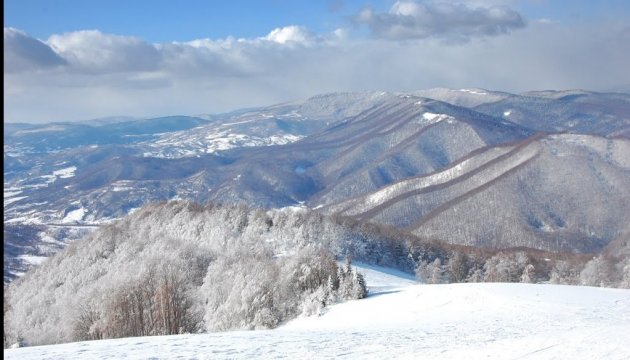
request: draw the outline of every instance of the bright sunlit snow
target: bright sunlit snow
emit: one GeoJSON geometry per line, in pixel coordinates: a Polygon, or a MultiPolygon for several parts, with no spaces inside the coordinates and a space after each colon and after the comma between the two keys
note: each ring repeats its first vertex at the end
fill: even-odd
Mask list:
{"type": "Polygon", "coordinates": [[[423,122],[421,123],[426,124],[432,124],[445,120],[450,123],[454,120],[451,116],[443,114],[438,114],[427,112],[425,112],[422,116],[423,122]]]}
{"type": "Polygon", "coordinates": [[[336,358],[385,359],[399,358],[480,359],[512,359],[523,358],[546,359],[630,359],[630,348],[627,344],[630,327],[630,290],[556,285],[477,283],[438,285],[417,284],[409,275],[377,267],[360,267],[359,271],[365,274],[371,293],[367,299],[348,302],[332,306],[322,315],[298,318],[274,330],[226,332],[222,333],[115,339],[5,350],[4,354],[7,359],[110,359],[114,358],[137,359],[241,359],[264,358],[313,359],[336,358]]]}
{"type": "Polygon", "coordinates": [[[53,175],[54,175],[60,178],[66,178],[73,177],[75,174],[76,168],[77,170],[76,166],[72,166],[66,168],[54,171],[53,170],[53,175]]]}
{"type": "Polygon", "coordinates": [[[62,219],[62,223],[68,223],[77,222],[82,220],[86,213],[86,210],[83,208],[78,208],[80,209],[73,210],[67,213],[65,217],[62,219]]]}
{"type": "Polygon", "coordinates": [[[17,257],[27,263],[33,265],[40,265],[43,261],[47,259],[49,257],[44,256],[26,255],[21,255],[17,257]]]}
{"type": "Polygon", "coordinates": [[[459,91],[477,95],[487,95],[487,92],[485,92],[473,89],[460,89],[459,91]]]}

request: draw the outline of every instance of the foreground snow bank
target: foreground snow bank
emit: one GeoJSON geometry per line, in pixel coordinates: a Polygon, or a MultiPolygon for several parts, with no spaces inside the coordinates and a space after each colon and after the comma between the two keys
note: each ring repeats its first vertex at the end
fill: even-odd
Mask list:
{"type": "Polygon", "coordinates": [[[371,293],[367,299],[331,306],[323,316],[298,318],[275,330],[117,339],[5,350],[4,354],[7,359],[104,359],[109,358],[148,359],[288,358],[431,358],[514,358],[630,359],[630,348],[627,343],[630,332],[630,290],[553,285],[479,283],[473,284],[423,285],[400,273],[376,267],[362,267],[358,270],[365,274],[371,293]]]}

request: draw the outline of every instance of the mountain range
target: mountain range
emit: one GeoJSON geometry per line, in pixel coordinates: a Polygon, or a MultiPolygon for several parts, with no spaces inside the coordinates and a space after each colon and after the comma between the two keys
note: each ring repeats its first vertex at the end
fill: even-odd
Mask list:
{"type": "Polygon", "coordinates": [[[244,203],[265,208],[299,206],[392,226],[419,236],[453,244],[498,248],[524,247],[549,251],[585,253],[627,250],[630,239],[630,94],[600,93],[579,90],[530,92],[515,94],[478,89],[432,89],[406,93],[367,92],[323,94],[304,100],[222,114],[141,119],[104,119],[82,123],[24,124],[4,123],[4,283],[92,229],[120,218],[148,203],[173,199],[221,203],[244,203]]]}

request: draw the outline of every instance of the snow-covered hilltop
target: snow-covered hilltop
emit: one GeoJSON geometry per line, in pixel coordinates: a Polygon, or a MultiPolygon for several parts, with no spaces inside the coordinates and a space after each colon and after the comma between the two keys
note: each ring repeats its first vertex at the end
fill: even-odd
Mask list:
{"type": "Polygon", "coordinates": [[[630,290],[554,285],[481,283],[434,285],[418,284],[397,272],[382,268],[360,266],[358,270],[364,274],[370,288],[370,297],[331,306],[320,316],[301,317],[273,330],[264,330],[116,339],[4,350],[6,359],[108,359],[115,358],[138,359],[170,359],[174,358],[199,359],[303,358],[316,359],[342,358],[347,359],[402,359],[429,358],[452,359],[512,359],[521,358],[544,359],[625,359],[630,357],[630,350],[627,346],[627,335],[630,331],[630,290]]]}

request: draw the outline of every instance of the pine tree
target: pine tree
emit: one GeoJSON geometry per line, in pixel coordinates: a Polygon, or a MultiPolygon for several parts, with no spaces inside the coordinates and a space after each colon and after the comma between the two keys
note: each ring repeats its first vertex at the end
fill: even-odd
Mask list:
{"type": "Polygon", "coordinates": [[[363,275],[357,272],[354,273],[353,282],[353,287],[354,299],[361,299],[366,298],[368,294],[368,290],[366,285],[365,280],[363,275]]]}
{"type": "Polygon", "coordinates": [[[335,303],[337,300],[337,292],[339,288],[339,283],[340,283],[339,279],[336,274],[331,274],[328,279],[326,287],[326,303],[328,304],[335,303]]]}
{"type": "Polygon", "coordinates": [[[347,256],[346,258],[345,273],[346,277],[351,277],[352,275],[352,266],[351,258],[347,256]]]}

